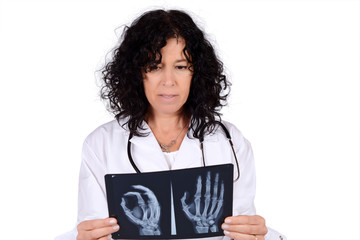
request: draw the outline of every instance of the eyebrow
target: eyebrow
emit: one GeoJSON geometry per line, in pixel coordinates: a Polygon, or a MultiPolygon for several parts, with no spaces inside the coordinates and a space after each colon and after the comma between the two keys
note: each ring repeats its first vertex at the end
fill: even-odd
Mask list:
{"type": "Polygon", "coordinates": [[[186,62],[188,61],[185,59],[178,59],[180,60],[176,60],[175,63],[186,62]]]}

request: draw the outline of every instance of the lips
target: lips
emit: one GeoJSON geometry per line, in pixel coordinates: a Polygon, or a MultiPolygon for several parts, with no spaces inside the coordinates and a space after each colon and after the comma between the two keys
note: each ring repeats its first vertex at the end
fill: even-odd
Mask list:
{"type": "Polygon", "coordinates": [[[165,98],[170,98],[175,97],[175,95],[160,95],[165,98]]]}
{"type": "Polygon", "coordinates": [[[159,95],[162,100],[168,102],[172,101],[176,99],[177,95],[173,94],[161,94],[159,95]]]}

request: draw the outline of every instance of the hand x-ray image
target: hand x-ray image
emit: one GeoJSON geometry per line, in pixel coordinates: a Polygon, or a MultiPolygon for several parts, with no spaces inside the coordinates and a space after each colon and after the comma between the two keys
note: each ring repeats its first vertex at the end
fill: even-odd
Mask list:
{"type": "Polygon", "coordinates": [[[226,217],[232,215],[233,169],[233,164],[212,166],[188,169],[148,173],[130,174],[109,174],[105,176],[109,212],[109,216],[117,218],[120,225],[120,230],[111,236],[115,239],[157,239],[196,238],[216,236],[224,235],[220,227],[226,217]]]}
{"type": "Polygon", "coordinates": [[[221,182],[220,193],[218,196],[218,185],[219,175],[217,172],[215,179],[213,192],[211,197],[210,191],[211,183],[211,176],[209,171],[206,178],[206,191],[204,196],[202,197],[201,191],[202,187],[202,181],[201,176],[198,177],[196,187],[196,192],[194,196],[194,200],[192,204],[194,210],[194,206],[195,208],[194,214],[190,212],[190,206],[185,201],[188,193],[184,191],[184,195],[181,199],[183,210],[187,217],[193,224],[195,228],[195,232],[200,233],[206,233],[210,231],[213,232],[218,232],[217,223],[219,214],[222,209],[223,205],[224,185],[223,181],[221,182]],[[201,198],[205,199],[203,207],[201,207],[201,198]],[[209,208],[210,204],[211,200],[211,207],[209,208]]]}
{"type": "Polygon", "coordinates": [[[225,218],[232,215],[233,171],[233,165],[232,164],[221,165],[183,170],[180,170],[173,173],[172,183],[174,200],[175,216],[177,229],[177,233],[180,233],[184,236],[194,238],[215,236],[224,235],[221,226],[225,218]]]}
{"type": "Polygon", "coordinates": [[[115,239],[121,239],[162,238],[161,236],[169,236],[171,232],[171,214],[170,210],[171,204],[171,188],[168,172],[156,172],[154,173],[128,174],[111,174],[105,176],[109,215],[116,218],[121,226],[118,232],[115,233],[111,236],[115,239]]]}

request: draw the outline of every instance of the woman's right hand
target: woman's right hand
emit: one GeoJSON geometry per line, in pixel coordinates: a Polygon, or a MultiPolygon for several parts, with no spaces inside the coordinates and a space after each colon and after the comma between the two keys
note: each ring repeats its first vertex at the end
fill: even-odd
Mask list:
{"type": "Polygon", "coordinates": [[[119,229],[119,225],[117,224],[117,220],[114,218],[108,218],[104,219],[100,219],[83,221],[84,222],[79,223],[77,227],[78,233],[76,240],[107,240],[111,239],[109,235],[112,233],[117,232],[119,229]]]}

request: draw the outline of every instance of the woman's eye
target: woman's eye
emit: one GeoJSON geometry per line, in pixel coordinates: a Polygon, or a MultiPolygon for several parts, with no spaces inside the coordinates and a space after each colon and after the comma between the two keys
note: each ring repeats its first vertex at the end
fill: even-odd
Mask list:
{"type": "Polygon", "coordinates": [[[152,65],[154,66],[149,66],[147,70],[147,72],[150,72],[155,71],[160,69],[161,68],[157,65],[152,65]]]}
{"type": "Polygon", "coordinates": [[[176,66],[176,68],[180,70],[184,70],[187,69],[187,66],[176,66]]]}

